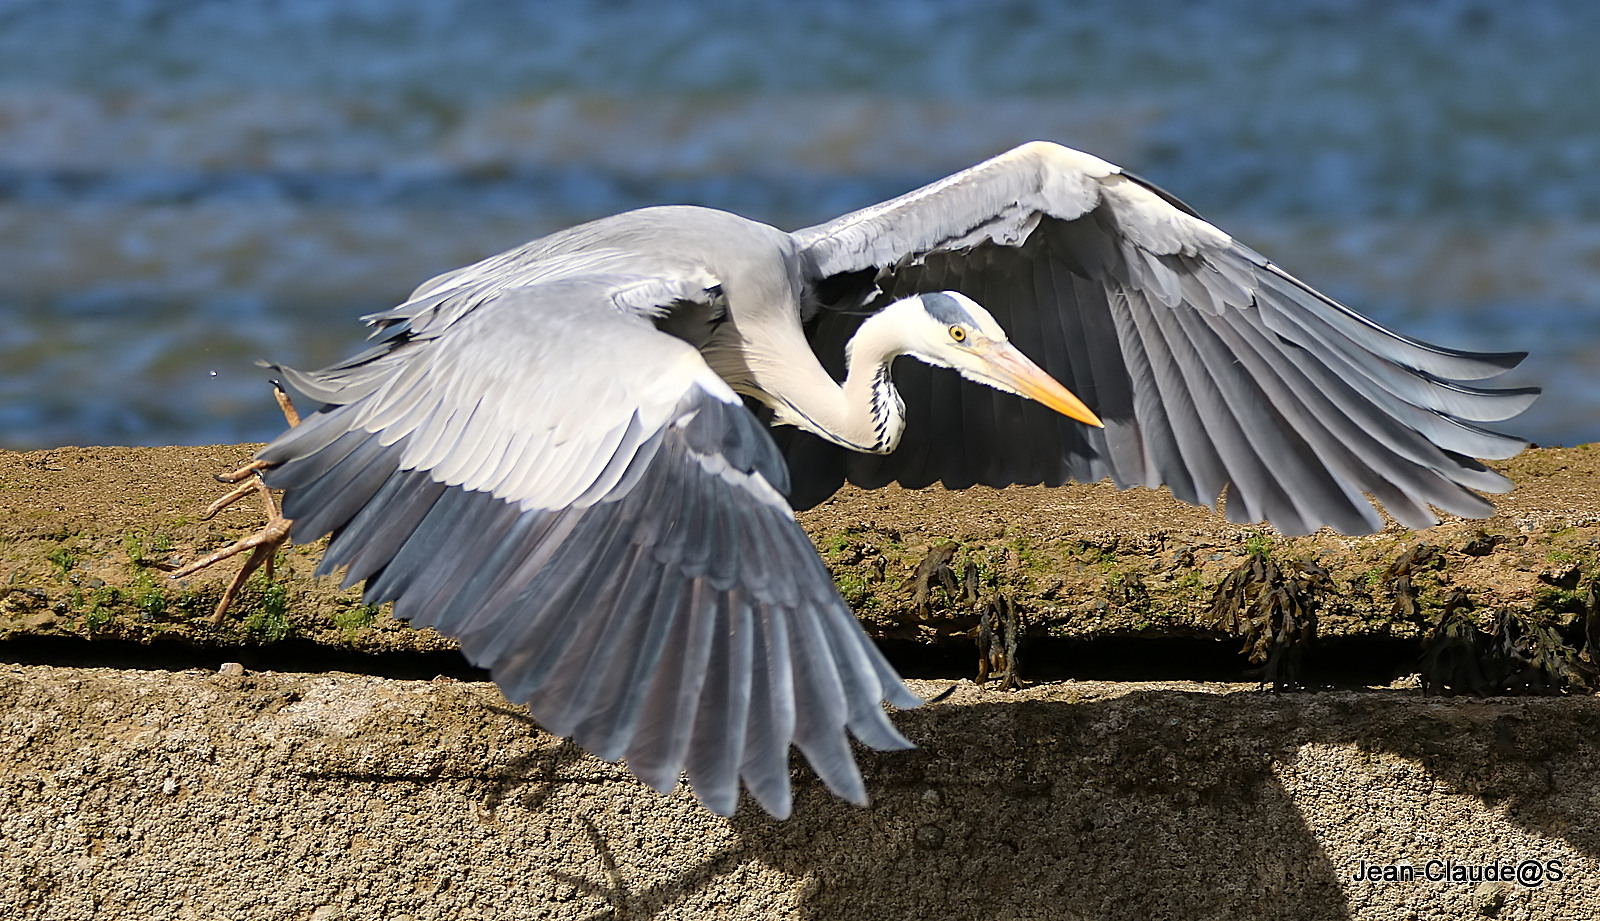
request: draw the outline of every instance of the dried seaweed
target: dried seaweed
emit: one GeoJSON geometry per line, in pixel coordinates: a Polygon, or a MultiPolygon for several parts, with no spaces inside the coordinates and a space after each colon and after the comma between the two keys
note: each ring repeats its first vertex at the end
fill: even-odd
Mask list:
{"type": "Polygon", "coordinates": [[[1327,570],[1314,562],[1294,560],[1280,564],[1263,553],[1254,553],[1226,577],[1214,592],[1209,617],[1213,625],[1245,638],[1241,652],[1259,667],[1255,675],[1278,691],[1299,686],[1304,651],[1317,635],[1317,614],[1323,594],[1336,588],[1327,570]]]}
{"type": "Polygon", "coordinates": [[[1023,686],[1017,671],[1017,647],[1020,640],[1020,619],[1017,607],[1007,595],[997,592],[985,600],[985,588],[978,564],[968,559],[958,580],[952,565],[960,546],[954,542],[945,542],[930,549],[906,584],[913,591],[912,612],[922,625],[944,635],[965,635],[974,638],[978,651],[977,683],[984,684],[993,676],[999,676],[999,689],[1012,690],[1023,686]],[[936,590],[942,590],[946,603],[958,610],[934,620],[934,602],[936,590]]]}
{"type": "Polygon", "coordinates": [[[1019,620],[1015,606],[1007,596],[998,594],[983,606],[980,614],[977,639],[979,651],[977,684],[984,684],[993,675],[999,675],[999,690],[1014,690],[1023,686],[1017,670],[1017,649],[1019,629],[1019,620]]]}
{"type": "MultiPolygon", "coordinates": [[[[1425,693],[1490,695],[1525,694],[1541,695],[1591,691],[1600,685],[1600,673],[1593,664],[1592,654],[1581,654],[1552,620],[1536,613],[1503,608],[1494,614],[1492,628],[1485,632],[1473,615],[1474,606],[1465,590],[1457,588],[1447,597],[1440,619],[1424,642],[1420,672],[1425,693]]],[[[1595,617],[1595,586],[1591,583],[1584,625],[1588,649],[1593,649],[1593,637],[1588,630],[1595,617]]]]}
{"type": "Polygon", "coordinates": [[[1443,568],[1444,559],[1435,547],[1426,543],[1418,543],[1400,555],[1385,571],[1380,578],[1384,587],[1395,600],[1391,612],[1397,617],[1414,621],[1420,620],[1423,616],[1420,592],[1415,583],[1415,577],[1425,572],[1443,568]]]}
{"type": "Polygon", "coordinates": [[[950,564],[959,548],[956,542],[947,542],[930,548],[907,583],[913,591],[912,609],[915,616],[925,622],[932,618],[932,592],[935,586],[942,586],[948,598],[955,599],[960,597],[960,591],[950,564]]]}

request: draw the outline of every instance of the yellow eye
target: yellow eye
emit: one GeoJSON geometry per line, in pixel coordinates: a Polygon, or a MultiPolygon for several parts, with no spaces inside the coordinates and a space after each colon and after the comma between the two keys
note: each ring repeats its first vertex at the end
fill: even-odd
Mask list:
{"type": "Polygon", "coordinates": [[[949,333],[953,340],[957,342],[961,342],[965,340],[967,336],[966,330],[962,326],[954,325],[949,328],[949,333]]]}

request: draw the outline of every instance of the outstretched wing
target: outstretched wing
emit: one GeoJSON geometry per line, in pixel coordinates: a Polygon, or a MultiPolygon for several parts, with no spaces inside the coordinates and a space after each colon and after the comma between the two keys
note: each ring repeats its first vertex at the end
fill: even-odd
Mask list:
{"type": "Polygon", "coordinates": [[[916,191],[794,234],[810,260],[818,294],[831,303],[810,319],[807,333],[830,370],[839,371],[844,345],[861,321],[860,308],[922,291],[953,288],[989,309],[1020,349],[1082,398],[1106,424],[1091,430],[1039,406],[906,360],[897,364],[894,377],[906,403],[907,429],[898,450],[884,457],[852,455],[803,432],[781,429],[777,436],[797,480],[790,499],[801,509],[821,500],[845,479],[870,489],[896,480],[909,487],[1093,482],[1108,476],[1120,487],[1167,485],[1179,499],[1214,506],[1223,496],[1230,521],[1267,521],[1286,534],[1304,534],[1328,524],[1343,533],[1370,533],[1382,524],[1364,493],[1373,495],[1401,524],[1421,528],[1438,522],[1430,506],[1474,518],[1492,514],[1493,506],[1474,491],[1505,492],[1510,482],[1472,459],[1511,457],[1527,444],[1477,425],[1511,418],[1528,406],[1537,389],[1484,389],[1459,382],[1493,377],[1519,363],[1523,353],[1472,353],[1437,347],[1389,331],[1313,290],[1203,220],[1175,199],[1098,158],[1036,141],[916,191]]]}
{"type": "Polygon", "coordinates": [[[366,578],[368,601],[394,601],[396,615],[456,637],[469,660],[488,669],[511,701],[525,702],[542,725],[610,761],[625,757],[632,772],[657,790],[671,789],[685,769],[697,798],[718,814],[735,810],[740,778],[768,813],[790,812],[789,746],[799,746],[831,790],[858,803],[866,796],[844,729],[875,749],[910,747],[886,718],[880,700],[906,708],[918,704],[855,621],[781,493],[788,487],[784,463],[766,431],[689,344],[655,329],[675,300],[710,297],[698,282],[579,271],[507,290],[465,284],[454,301],[423,289],[411,303],[376,319],[391,326],[389,338],[363,356],[292,381],[328,405],[262,450],[268,484],[285,490],[284,510],[297,542],[334,534],[318,573],[347,566],[346,586],[366,578]],[[649,290],[656,305],[645,311],[637,301],[649,290]]]}

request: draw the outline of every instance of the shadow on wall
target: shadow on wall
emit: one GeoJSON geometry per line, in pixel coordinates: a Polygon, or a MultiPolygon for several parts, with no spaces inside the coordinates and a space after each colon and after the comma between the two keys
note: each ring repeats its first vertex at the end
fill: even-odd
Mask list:
{"type": "MultiPolygon", "coordinates": [[[[550,872],[585,894],[605,900],[618,917],[653,917],[753,861],[802,879],[802,917],[1087,917],[1343,918],[1356,916],[1346,896],[1355,859],[1327,846],[1329,828],[1379,849],[1411,834],[1409,853],[1369,853],[1372,860],[1409,860],[1418,868],[1435,855],[1465,861],[1484,843],[1470,817],[1453,831],[1441,797],[1467,793],[1536,840],[1560,839],[1584,856],[1600,857],[1600,824],[1592,806],[1600,796],[1591,754],[1600,749],[1600,701],[1570,698],[1489,702],[1364,693],[1281,696],[1147,691],[1101,701],[1022,700],[951,707],[936,704],[896,717],[918,750],[887,754],[860,751],[875,807],[859,810],[834,798],[802,770],[792,820],[775,823],[746,800],[732,823],[737,837],[662,883],[629,889],[625,871],[635,839],[603,831],[589,816],[576,817],[606,872],[603,881],[553,865],[550,872]],[[1311,782],[1318,829],[1281,778],[1302,768],[1299,754],[1308,746],[1340,747],[1379,776],[1328,764],[1311,782]]],[[[594,763],[569,743],[532,752],[494,782],[482,805],[491,814],[512,805],[539,812],[563,784],[585,782],[594,763]]],[[[1489,851],[1478,860],[1540,855],[1489,851]]]]}

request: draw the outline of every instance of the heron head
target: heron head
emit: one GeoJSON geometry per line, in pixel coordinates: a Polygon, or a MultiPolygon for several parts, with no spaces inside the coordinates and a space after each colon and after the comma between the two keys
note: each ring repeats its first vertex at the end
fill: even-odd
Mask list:
{"type": "Polygon", "coordinates": [[[1078,421],[1100,428],[1104,424],[1083,402],[1010,343],[1005,331],[989,312],[967,296],[951,291],[924,293],[898,302],[885,309],[902,314],[900,324],[907,340],[906,353],[932,365],[952,368],[970,380],[1033,400],[1078,421]]]}

